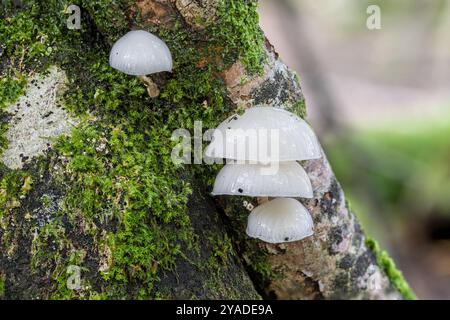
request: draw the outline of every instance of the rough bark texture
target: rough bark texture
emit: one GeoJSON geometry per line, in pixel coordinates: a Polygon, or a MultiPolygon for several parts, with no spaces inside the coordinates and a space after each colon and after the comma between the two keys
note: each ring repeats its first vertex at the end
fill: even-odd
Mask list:
{"type": "MultiPolygon", "coordinates": [[[[127,171],[113,172],[111,185],[98,181],[91,182],[93,169],[77,166],[86,154],[95,159],[105,159],[100,170],[105,175],[116,169],[112,158],[121,155],[111,141],[119,141],[120,122],[102,111],[110,106],[100,97],[115,89],[114,83],[98,89],[89,104],[89,116],[83,120],[87,125],[61,146],[49,141],[49,149],[22,156],[23,166],[0,167],[2,206],[0,237],[0,298],[228,298],[327,299],[336,298],[401,299],[399,279],[394,279],[385,265],[379,266],[381,259],[366,246],[365,236],[350,208],[326,158],[303,162],[314,186],[314,199],[302,201],[311,213],[315,224],[315,235],[305,240],[286,244],[272,245],[246,237],[244,233],[247,213],[242,197],[211,199],[207,192],[215,170],[186,167],[174,173],[162,165],[168,155],[161,151],[156,160],[161,162],[161,172],[155,171],[161,179],[176,179],[173,184],[164,182],[156,195],[163,203],[137,203],[134,197],[144,180],[138,180],[137,191],[127,193],[116,186],[130,184],[138,177],[127,171]],[[82,266],[82,287],[74,290],[66,288],[68,265],[82,266]],[[179,181],[191,187],[185,206],[164,200],[167,194],[182,194],[179,181]],[[133,215],[141,212],[146,213],[140,226],[128,225],[126,213],[133,215]],[[109,220],[97,216],[98,208],[125,213],[109,220]],[[91,201],[91,187],[96,198],[92,216],[85,213],[84,201],[91,201]],[[77,155],[77,144],[81,140],[93,148],[77,155]],[[171,211],[173,207],[183,213],[175,218],[157,213],[171,211]],[[89,138],[89,130],[105,131],[105,136],[89,138]],[[145,228],[145,233],[128,238],[127,227],[138,232],[145,228]],[[154,253],[155,257],[149,260],[145,256],[154,253]],[[154,246],[163,248],[144,251],[154,246]]],[[[254,21],[254,1],[231,1],[227,4],[217,0],[138,0],[133,1],[113,1],[110,5],[111,16],[96,16],[96,10],[104,10],[103,6],[80,1],[84,21],[88,21],[87,40],[82,43],[87,52],[100,43],[104,54],[123,31],[132,28],[143,28],[170,38],[167,42],[174,54],[174,74],[163,74],[152,77],[162,90],[161,97],[153,101],[146,100],[143,85],[136,81],[132,85],[143,99],[140,103],[131,93],[131,100],[141,108],[143,123],[150,117],[171,108],[174,113],[192,110],[191,120],[214,107],[212,114],[216,124],[235,109],[246,108],[262,103],[285,108],[305,117],[304,99],[298,79],[279,59],[273,47],[263,37],[254,21]],[[207,75],[203,85],[218,83],[217,87],[202,89],[188,87],[193,76],[207,75]],[[181,83],[187,88],[175,98],[181,83]],[[231,16],[223,25],[224,11],[231,16]],[[223,101],[221,109],[215,106],[214,101],[223,101]],[[263,46],[253,53],[251,47],[263,46]],[[221,93],[221,99],[216,97],[218,87],[221,93]],[[221,42],[230,39],[230,46],[221,42]],[[197,53],[199,58],[189,58],[197,53]]],[[[70,94],[85,82],[94,87],[108,82],[110,78],[95,78],[89,69],[72,69],[59,58],[54,58],[70,79],[67,90],[70,94]]],[[[11,77],[8,63],[24,74],[31,75],[40,64],[23,67],[6,48],[1,70],[3,77],[11,77]]],[[[25,86],[24,95],[16,106],[27,106],[29,90],[25,86]]],[[[21,135],[9,136],[9,144],[21,144],[14,139],[27,139],[22,130],[21,135]]],[[[121,163],[133,163],[140,156],[129,153],[121,163]]],[[[2,116],[5,124],[15,119],[7,110],[2,116]]],[[[113,116],[120,119],[122,111],[111,108],[113,116]]],[[[64,5],[54,0],[48,11],[64,5]]],[[[25,12],[37,4],[31,4],[17,11],[25,12]]],[[[148,143],[158,146],[154,136],[148,143]]],[[[257,199],[245,199],[255,204],[257,199]]],[[[133,126],[126,118],[123,123],[133,126]]],[[[44,110],[52,110],[48,103],[44,110]]]]}

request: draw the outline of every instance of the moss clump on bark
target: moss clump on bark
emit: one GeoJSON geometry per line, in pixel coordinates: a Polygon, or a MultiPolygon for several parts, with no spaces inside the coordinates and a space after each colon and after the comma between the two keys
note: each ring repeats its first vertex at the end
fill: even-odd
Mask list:
{"type": "Polygon", "coordinates": [[[19,74],[15,77],[2,77],[0,80],[0,110],[13,103],[24,93],[24,89],[26,84],[26,79],[19,74]]]}
{"type": "Polygon", "coordinates": [[[241,60],[246,68],[251,72],[261,72],[265,57],[264,52],[264,38],[259,27],[259,16],[257,10],[257,1],[250,0],[246,2],[233,0],[221,0],[219,4],[217,19],[218,24],[215,24],[210,32],[213,42],[222,47],[221,53],[223,58],[231,63],[235,62],[237,52],[237,57],[241,60]]]}
{"type": "Polygon", "coordinates": [[[296,114],[304,119],[306,118],[307,114],[306,106],[306,102],[304,98],[302,98],[292,105],[288,110],[289,111],[295,114],[296,114]]]}
{"type": "Polygon", "coordinates": [[[7,106],[12,104],[16,102],[19,97],[24,93],[24,89],[26,85],[26,81],[24,77],[19,74],[16,75],[5,77],[0,78],[0,156],[3,150],[7,147],[7,140],[5,136],[8,126],[7,122],[1,119],[6,119],[7,115],[4,110],[7,106]]]}
{"type": "Polygon", "coordinates": [[[2,274],[0,274],[0,298],[1,300],[4,296],[5,292],[4,283],[4,279],[2,274]]]}
{"type": "Polygon", "coordinates": [[[26,172],[22,171],[13,171],[8,169],[2,164],[0,164],[0,219],[2,217],[13,209],[20,205],[20,199],[25,197],[29,191],[31,187],[31,183],[32,179],[26,172]]]}

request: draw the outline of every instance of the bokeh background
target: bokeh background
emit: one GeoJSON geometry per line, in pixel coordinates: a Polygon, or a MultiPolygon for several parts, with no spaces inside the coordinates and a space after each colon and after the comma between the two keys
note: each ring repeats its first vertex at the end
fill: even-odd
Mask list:
{"type": "Polygon", "coordinates": [[[372,1],[350,0],[260,0],[260,25],[284,62],[299,74],[308,106],[308,118],[319,135],[337,176],[344,188],[352,208],[359,218],[368,234],[377,239],[390,253],[420,299],[450,299],[450,0],[396,0],[372,1]],[[378,5],[381,10],[381,30],[369,30],[366,25],[368,5],[378,5]]]}

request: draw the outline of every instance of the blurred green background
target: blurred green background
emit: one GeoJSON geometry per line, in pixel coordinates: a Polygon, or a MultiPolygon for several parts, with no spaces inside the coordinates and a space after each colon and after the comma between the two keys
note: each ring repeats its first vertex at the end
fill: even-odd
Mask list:
{"type": "Polygon", "coordinates": [[[308,119],[317,131],[336,174],[344,188],[346,196],[366,231],[388,250],[420,299],[450,299],[450,1],[446,0],[396,0],[386,1],[334,0],[260,0],[261,27],[284,61],[299,73],[308,107],[308,119]],[[370,15],[365,10],[372,3],[380,7],[381,29],[369,30],[365,21],[370,15]]]}

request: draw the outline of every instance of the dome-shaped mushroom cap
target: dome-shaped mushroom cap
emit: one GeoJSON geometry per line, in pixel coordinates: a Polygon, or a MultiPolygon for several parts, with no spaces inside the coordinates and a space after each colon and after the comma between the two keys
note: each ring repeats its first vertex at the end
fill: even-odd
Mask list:
{"type": "Polygon", "coordinates": [[[269,243],[279,243],[297,241],[312,235],[313,233],[313,221],[308,211],[301,203],[294,199],[290,198],[276,198],[257,207],[249,214],[246,232],[248,236],[262,240],[269,243]]]}
{"type": "Polygon", "coordinates": [[[143,30],[135,30],[129,32],[119,39],[113,46],[110,53],[109,62],[110,66],[126,74],[139,76],[142,75],[147,75],[159,72],[172,70],[172,59],[170,51],[166,44],[160,39],[154,35],[143,30]]]}
{"type": "Polygon", "coordinates": [[[205,150],[205,156],[209,158],[221,158],[260,162],[290,161],[316,159],[321,157],[321,148],[314,133],[308,124],[304,120],[292,113],[282,109],[270,107],[260,106],[247,109],[243,115],[233,115],[220,124],[214,132],[212,136],[212,141],[205,150]]]}
{"type": "Polygon", "coordinates": [[[281,162],[273,165],[249,164],[228,164],[223,167],[217,175],[212,193],[214,195],[241,195],[259,197],[267,196],[276,197],[297,197],[312,198],[313,192],[310,180],[304,169],[296,162],[281,162]]]}

